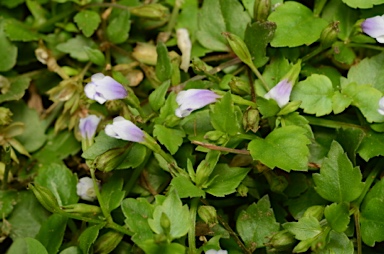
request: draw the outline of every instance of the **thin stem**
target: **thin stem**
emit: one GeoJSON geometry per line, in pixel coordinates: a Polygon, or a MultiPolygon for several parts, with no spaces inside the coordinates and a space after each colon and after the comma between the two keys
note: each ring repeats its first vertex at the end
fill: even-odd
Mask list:
{"type": "Polygon", "coordinates": [[[302,58],[302,62],[303,62],[307,61],[323,51],[324,50],[322,46],[319,46],[319,47],[312,51],[308,54],[302,58]]]}
{"type": "Polygon", "coordinates": [[[373,45],[366,44],[352,43],[348,43],[347,45],[351,47],[364,48],[372,49],[380,51],[384,51],[384,47],[373,45]]]}
{"type": "Polygon", "coordinates": [[[3,186],[2,184],[3,190],[6,190],[8,187],[8,179],[11,163],[11,146],[7,143],[3,148],[2,154],[1,158],[3,163],[4,163],[5,167],[3,178],[3,186]]]}
{"type": "Polygon", "coordinates": [[[189,254],[197,254],[195,234],[196,221],[196,217],[197,209],[200,199],[198,198],[193,198],[191,202],[190,212],[191,226],[188,233],[188,234],[189,254]]]}
{"type": "Polygon", "coordinates": [[[121,9],[130,11],[133,8],[131,7],[130,7],[114,3],[93,3],[91,4],[85,5],[83,8],[101,7],[109,7],[121,9]]]}
{"type": "Polygon", "coordinates": [[[107,223],[105,227],[108,228],[114,229],[115,230],[121,233],[131,236],[135,233],[131,231],[122,226],[117,224],[111,220],[111,221],[107,223]]]}
{"type": "Polygon", "coordinates": [[[237,154],[248,155],[250,155],[250,152],[246,150],[242,150],[230,148],[224,147],[219,146],[207,143],[205,143],[198,141],[192,141],[192,143],[209,149],[211,150],[215,150],[225,152],[237,154]]]}
{"type": "Polygon", "coordinates": [[[167,27],[165,31],[166,32],[170,34],[175,26],[179,13],[181,7],[181,3],[182,4],[180,0],[176,0],[175,3],[174,7],[172,11],[171,16],[168,23],[167,27]]]}
{"type": "Polygon", "coordinates": [[[53,25],[62,19],[63,19],[73,14],[76,10],[74,9],[70,9],[70,10],[62,12],[56,15],[55,15],[50,19],[46,21],[46,22],[39,26],[37,28],[38,31],[41,31],[53,25]]]}
{"type": "Polygon", "coordinates": [[[259,71],[258,70],[254,65],[253,63],[249,65],[248,65],[251,69],[253,72],[261,82],[265,90],[268,91],[270,90],[266,82],[259,71]]]}
{"type": "Polygon", "coordinates": [[[109,212],[106,208],[99,189],[97,180],[95,176],[95,169],[92,165],[90,168],[90,171],[93,182],[94,188],[96,195],[97,198],[101,209],[104,216],[109,223],[111,220],[111,216],[109,212]]]}
{"type": "Polygon", "coordinates": [[[335,128],[335,129],[343,127],[346,128],[356,128],[361,129],[365,131],[368,129],[364,127],[356,124],[330,120],[319,118],[314,117],[310,116],[304,116],[309,123],[309,124],[317,126],[325,127],[330,128],[335,128]]]}
{"type": "Polygon", "coordinates": [[[362,254],[362,245],[361,232],[359,219],[360,217],[360,210],[359,212],[358,208],[354,214],[354,218],[356,231],[357,239],[357,252],[358,254],[362,254]]]}

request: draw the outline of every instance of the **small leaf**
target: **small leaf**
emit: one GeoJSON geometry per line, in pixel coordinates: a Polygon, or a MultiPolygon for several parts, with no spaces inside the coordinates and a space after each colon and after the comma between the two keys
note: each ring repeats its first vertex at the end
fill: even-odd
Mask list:
{"type": "Polygon", "coordinates": [[[89,10],[82,10],[75,15],[74,20],[75,21],[77,25],[86,37],[90,37],[95,31],[98,27],[101,21],[100,15],[96,12],[89,10]]]}
{"type": "Polygon", "coordinates": [[[112,43],[119,44],[125,42],[128,38],[128,34],[130,30],[130,14],[129,12],[124,10],[125,11],[120,11],[120,13],[110,21],[107,27],[106,33],[108,37],[108,38],[112,43]]]}
{"type": "Polygon", "coordinates": [[[13,44],[8,39],[4,30],[4,21],[0,20],[0,49],[1,47],[0,54],[0,72],[4,72],[10,70],[16,63],[18,52],[18,48],[13,44]]]}
{"type": "Polygon", "coordinates": [[[358,154],[366,161],[367,161],[372,158],[378,156],[384,156],[384,135],[381,133],[376,132],[371,130],[369,130],[366,134],[357,150],[358,154]]]}
{"type": "Polygon", "coordinates": [[[89,60],[89,58],[84,48],[87,47],[91,47],[91,48],[95,47],[95,43],[92,40],[81,35],[78,35],[74,38],[72,38],[63,43],[58,44],[56,47],[59,51],[66,53],[69,53],[71,57],[80,61],[84,62],[89,60]]]}
{"type": "Polygon", "coordinates": [[[91,246],[96,240],[99,234],[100,229],[104,226],[101,224],[99,225],[94,225],[87,228],[82,232],[78,239],[79,245],[80,248],[83,253],[89,253],[91,246]]]}
{"type": "Polygon", "coordinates": [[[97,49],[93,49],[89,47],[84,47],[84,49],[91,62],[97,65],[102,66],[105,64],[105,57],[104,55],[101,51],[97,49]]]}
{"type": "Polygon", "coordinates": [[[332,143],[326,159],[324,159],[320,172],[313,175],[313,178],[316,185],[315,190],[324,198],[333,202],[350,202],[359,197],[364,187],[364,183],[361,182],[362,176],[358,167],[354,167],[338,142],[334,141],[332,143]]]}
{"type": "Polygon", "coordinates": [[[20,99],[24,96],[25,92],[25,90],[29,87],[31,80],[30,78],[24,77],[19,77],[11,80],[11,84],[9,90],[5,93],[4,94],[0,94],[0,103],[7,101],[15,100],[19,100],[20,99]]]}
{"type": "Polygon", "coordinates": [[[167,93],[168,89],[170,85],[170,80],[167,80],[152,92],[149,96],[149,102],[151,106],[154,111],[157,111],[164,105],[165,101],[165,97],[167,93]]]}
{"type": "Polygon", "coordinates": [[[58,214],[52,214],[42,225],[39,232],[36,237],[36,239],[40,241],[45,247],[49,253],[57,253],[61,245],[63,240],[68,218],[62,215],[58,214]]]}
{"type": "Polygon", "coordinates": [[[116,174],[109,178],[107,183],[103,184],[101,191],[101,195],[103,202],[104,200],[105,207],[108,211],[109,212],[110,212],[117,208],[121,205],[121,203],[125,196],[125,191],[123,191],[123,186],[124,182],[122,178],[116,174]]]}
{"type": "Polygon", "coordinates": [[[297,126],[287,126],[281,128],[275,129],[264,139],[258,138],[251,141],[248,146],[248,150],[249,150],[253,159],[261,161],[264,164],[272,169],[278,167],[287,171],[294,170],[302,170],[306,171],[308,168],[308,162],[309,150],[307,146],[310,142],[306,135],[306,130],[297,126]]]}
{"type": "Polygon", "coordinates": [[[196,197],[205,197],[205,192],[193,184],[190,180],[183,176],[179,176],[174,178],[173,178],[170,184],[172,186],[176,189],[178,194],[179,194],[180,198],[184,198],[191,197],[189,198],[196,197]]]}
{"type": "Polygon", "coordinates": [[[322,229],[318,220],[311,216],[307,216],[309,217],[304,217],[300,218],[298,222],[288,222],[284,224],[283,225],[284,229],[288,230],[290,233],[294,234],[296,239],[301,240],[306,240],[314,237],[318,235],[322,232],[322,229]]]}
{"type": "Polygon", "coordinates": [[[5,219],[12,211],[17,202],[18,193],[16,191],[10,190],[0,190],[0,199],[2,204],[0,206],[0,214],[2,214],[5,219]]]}
{"type": "Polygon", "coordinates": [[[172,66],[170,58],[168,54],[168,52],[167,48],[163,42],[159,42],[157,45],[156,49],[158,57],[157,56],[156,71],[156,75],[159,79],[159,80],[163,82],[170,79],[172,74],[172,66]]]}
{"type": "Polygon", "coordinates": [[[338,203],[333,203],[325,208],[324,213],[326,219],[329,224],[333,230],[340,233],[344,232],[347,228],[350,221],[349,210],[349,205],[346,203],[342,203],[336,204],[338,203]]]}
{"type": "Polygon", "coordinates": [[[256,204],[254,203],[245,210],[241,211],[238,218],[236,222],[236,228],[241,238],[245,243],[247,247],[253,251],[257,248],[263,247],[268,241],[268,237],[270,237],[279,230],[279,223],[277,223],[272,209],[270,203],[268,196],[264,196],[256,204]]]}
{"type": "Polygon", "coordinates": [[[348,237],[345,233],[340,233],[333,231],[331,231],[329,235],[329,242],[325,245],[323,249],[320,249],[315,253],[320,254],[338,253],[349,254],[354,254],[354,245],[353,243],[348,237]]]}
{"type": "Polygon", "coordinates": [[[184,131],[165,127],[166,126],[156,124],[154,127],[153,135],[158,139],[160,143],[164,145],[172,155],[175,154],[183,142],[183,137],[185,137],[185,135],[184,131]]]}
{"type": "Polygon", "coordinates": [[[37,33],[33,31],[32,30],[32,29],[25,24],[21,22],[14,20],[6,20],[4,23],[4,28],[6,33],[8,37],[11,41],[21,41],[26,42],[31,41],[35,41],[39,40],[41,36],[37,33]]]}
{"type": "Polygon", "coordinates": [[[235,107],[232,101],[231,94],[228,92],[222,97],[220,101],[216,102],[211,108],[210,116],[212,125],[215,129],[229,134],[230,135],[234,135],[241,131],[241,129],[236,112],[235,111],[235,107]]]}

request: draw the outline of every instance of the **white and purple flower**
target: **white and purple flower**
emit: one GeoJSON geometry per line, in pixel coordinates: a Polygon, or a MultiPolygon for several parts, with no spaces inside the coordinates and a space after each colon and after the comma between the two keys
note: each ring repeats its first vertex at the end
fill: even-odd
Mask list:
{"type": "Polygon", "coordinates": [[[226,250],[217,250],[211,249],[207,251],[206,250],[205,254],[228,254],[228,251],[226,250]]]}
{"type": "Polygon", "coordinates": [[[96,132],[97,127],[101,119],[102,118],[95,116],[97,115],[88,115],[87,117],[83,118],[80,119],[79,126],[80,131],[82,138],[87,139],[92,139],[94,136],[96,132]]]}
{"type": "Polygon", "coordinates": [[[101,104],[105,103],[108,100],[124,99],[127,95],[127,91],[122,85],[112,78],[101,73],[96,74],[92,75],[90,83],[85,86],[84,91],[87,97],[96,101],[101,104]]]}
{"type": "Polygon", "coordinates": [[[144,132],[138,127],[130,121],[120,116],[113,118],[113,122],[112,124],[108,124],[105,129],[105,133],[109,136],[118,139],[135,142],[143,142],[144,140],[144,132]]]}
{"type": "Polygon", "coordinates": [[[76,187],[77,189],[77,194],[81,199],[89,201],[94,201],[96,198],[96,194],[92,178],[88,177],[82,177],[84,178],[80,178],[78,182],[76,187]]]}
{"type": "Polygon", "coordinates": [[[216,101],[220,96],[218,95],[214,92],[209,90],[203,89],[190,89],[188,90],[179,92],[179,93],[176,98],[176,101],[179,106],[175,111],[175,115],[180,118],[190,115],[192,111],[199,109],[209,104],[216,102],[216,101]]]}
{"type": "Polygon", "coordinates": [[[266,94],[263,96],[267,99],[272,99],[276,101],[280,108],[284,107],[289,101],[290,96],[293,86],[293,84],[286,79],[283,79],[266,94]]]}
{"type": "Polygon", "coordinates": [[[376,16],[371,18],[367,18],[366,20],[362,22],[361,27],[364,33],[365,33],[374,38],[380,43],[384,43],[384,15],[380,16],[376,16]]]}
{"type": "Polygon", "coordinates": [[[379,114],[384,115],[384,97],[382,97],[379,101],[379,105],[378,112],[379,114]]]}

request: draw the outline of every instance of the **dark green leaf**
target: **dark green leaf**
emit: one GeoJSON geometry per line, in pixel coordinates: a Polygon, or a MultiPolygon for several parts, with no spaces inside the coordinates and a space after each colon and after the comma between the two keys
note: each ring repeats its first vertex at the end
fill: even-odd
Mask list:
{"type": "Polygon", "coordinates": [[[331,231],[329,235],[329,242],[325,245],[323,249],[321,249],[315,253],[322,254],[337,253],[350,254],[354,254],[354,245],[352,241],[348,237],[345,233],[338,233],[334,231],[331,231]]]}
{"type": "Polygon", "coordinates": [[[25,92],[25,91],[28,87],[30,85],[31,79],[26,77],[20,77],[11,80],[10,79],[11,83],[9,90],[4,94],[0,94],[0,103],[7,101],[15,100],[19,100],[20,99],[24,96],[25,92]]]}
{"type": "Polygon", "coordinates": [[[1,190],[0,193],[0,203],[1,201],[0,210],[0,214],[2,214],[3,218],[6,218],[12,211],[17,203],[18,192],[11,190],[1,190]]]}
{"type": "Polygon", "coordinates": [[[117,44],[122,43],[128,39],[128,34],[130,30],[130,14],[129,12],[124,10],[125,11],[122,11],[115,17],[110,21],[107,27],[106,33],[108,37],[111,42],[117,44]]]}
{"type": "Polygon", "coordinates": [[[148,99],[151,106],[154,111],[157,111],[164,105],[165,101],[165,97],[167,93],[167,91],[170,85],[170,80],[166,81],[162,84],[162,85],[157,88],[149,95],[148,99]]]}
{"type": "Polygon", "coordinates": [[[74,20],[75,21],[77,25],[86,37],[90,37],[95,31],[99,25],[101,21],[101,19],[98,13],[90,10],[82,10],[75,15],[74,20]]]}
{"type": "Polygon", "coordinates": [[[121,203],[125,196],[125,191],[122,190],[124,182],[123,179],[116,174],[110,178],[109,178],[107,183],[103,184],[101,191],[101,196],[107,210],[110,212],[119,207],[121,203]]]}
{"type": "Polygon", "coordinates": [[[36,236],[36,239],[40,241],[45,247],[47,249],[48,253],[57,253],[61,245],[63,240],[68,218],[62,215],[58,214],[52,214],[42,225],[39,232],[36,236]]]}
{"type": "Polygon", "coordinates": [[[4,23],[4,28],[6,33],[8,37],[11,41],[21,41],[25,42],[30,41],[35,41],[39,40],[41,36],[37,33],[33,31],[32,30],[31,28],[24,24],[15,20],[6,20],[4,23]]]}
{"type": "Polygon", "coordinates": [[[99,234],[99,230],[104,226],[102,225],[95,225],[87,228],[82,232],[78,239],[79,245],[80,248],[83,253],[91,253],[89,252],[92,245],[96,240],[99,234]]]}
{"type": "Polygon", "coordinates": [[[7,252],[7,254],[22,254],[20,253],[27,254],[37,254],[35,253],[44,254],[48,254],[47,250],[44,247],[38,240],[28,237],[24,238],[19,238],[14,241],[7,252]]]}
{"type": "Polygon", "coordinates": [[[16,63],[18,51],[17,47],[9,41],[4,30],[4,21],[0,19],[0,49],[1,47],[0,54],[0,72],[2,72],[10,70],[16,63]]]}
{"type": "Polygon", "coordinates": [[[342,203],[336,204],[338,203],[333,203],[325,208],[324,213],[326,219],[329,224],[333,230],[340,233],[344,232],[347,228],[350,221],[349,209],[349,205],[346,203],[342,203]]]}

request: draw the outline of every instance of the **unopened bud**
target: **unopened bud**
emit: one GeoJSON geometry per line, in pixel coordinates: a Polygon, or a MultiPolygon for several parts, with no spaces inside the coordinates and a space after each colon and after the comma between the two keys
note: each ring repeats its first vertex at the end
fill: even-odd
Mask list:
{"type": "Polygon", "coordinates": [[[316,206],[312,206],[310,207],[304,212],[303,217],[313,217],[317,219],[319,222],[322,218],[324,213],[324,206],[318,205],[316,206]]]}
{"type": "Polygon", "coordinates": [[[314,239],[312,238],[304,240],[303,240],[298,243],[292,251],[292,253],[302,253],[307,251],[311,246],[314,241],[314,239]]]}
{"type": "Polygon", "coordinates": [[[238,36],[234,34],[227,32],[223,33],[223,34],[226,38],[233,52],[238,56],[241,61],[250,66],[253,66],[252,58],[250,53],[246,45],[242,39],[238,36]]]}
{"type": "Polygon", "coordinates": [[[201,219],[206,223],[212,226],[218,223],[217,214],[216,209],[212,206],[200,206],[198,209],[198,214],[201,219]]]}
{"type": "Polygon", "coordinates": [[[96,198],[96,193],[94,188],[94,184],[92,178],[88,177],[84,177],[78,180],[80,181],[78,182],[76,187],[77,189],[77,194],[81,199],[89,201],[94,201],[96,198]]]}
{"type": "Polygon", "coordinates": [[[28,184],[28,188],[31,189],[35,196],[42,205],[45,208],[49,211],[53,213],[58,211],[60,208],[58,204],[57,200],[51,191],[47,188],[36,183],[34,185],[30,184],[28,184]]]}
{"type": "Polygon", "coordinates": [[[237,189],[238,194],[242,197],[247,197],[249,189],[248,188],[248,187],[242,184],[240,184],[237,189]]]}
{"type": "Polygon", "coordinates": [[[281,251],[290,250],[291,248],[297,241],[294,236],[286,230],[284,230],[277,233],[272,237],[267,245],[273,248],[273,251],[281,251]]]}
{"type": "Polygon", "coordinates": [[[125,158],[125,153],[129,152],[129,150],[125,147],[117,147],[119,148],[114,148],[107,151],[97,157],[94,161],[95,167],[100,170],[106,172],[108,172],[115,169],[116,168],[122,163],[125,158]]]}
{"type": "Polygon", "coordinates": [[[6,125],[11,123],[12,121],[11,117],[13,114],[10,109],[4,107],[0,107],[0,125],[6,125]]]}
{"type": "Polygon", "coordinates": [[[270,13],[271,9],[271,0],[255,0],[254,7],[254,20],[257,21],[266,21],[270,13]]]}
{"type": "Polygon", "coordinates": [[[47,64],[47,62],[50,56],[49,55],[48,50],[44,47],[40,47],[35,50],[35,55],[37,59],[37,60],[43,64],[47,64]]]}
{"type": "Polygon", "coordinates": [[[97,239],[94,245],[94,253],[103,254],[111,253],[117,246],[121,241],[124,235],[123,234],[113,230],[114,231],[109,231],[101,236],[97,239]]]}
{"type": "Polygon", "coordinates": [[[134,49],[132,53],[132,56],[140,62],[145,64],[155,66],[157,62],[157,55],[156,46],[151,44],[145,43],[138,43],[134,49]]]}
{"type": "Polygon", "coordinates": [[[200,59],[196,57],[193,57],[192,60],[191,66],[196,74],[201,75],[203,75],[209,71],[212,67],[211,67],[205,63],[205,62],[200,59]]]}
{"type": "Polygon", "coordinates": [[[150,19],[160,20],[165,19],[167,18],[169,14],[169,9],[164,6],[160,4],[147,4],[149,5],[144,5],[136,7],[134,7],[130,10],[131,14],[140,17],[150,19]]]}
{"type": "Polygon", "coordinates": [[[5,76],[0,75],[0,85],[1,93],[3,94],[7,93],[11,85],[11,83],[8,78],[4,77],[5,76]]]}
{"type": "Polygon", "coordinates": [[[260,116],[259,111],[256,109],[252,108],[248,108],[244,113],[243,118],[243,126],[246,132],[250,130],[255,133],[256,133],[259,128],[260,116]]]}
{"type": "Polygon", "coordinates": [[[249,95],[251,91],[249,83],[243,79],[238,77],[233,77],[229,83],[229,85],[231,89],[232,92],[239,95],[249,95]]]}
{"type": "Polygon", "coordinates": [[[339,31],[339,29],[338,27],[340,22],[338,21],[336,21],[331,23],[326,27],[323,30],[320,37],[320,43],[322,48],[325,49],[331,47],[332,45],[337,39],[339,31]]]}
{"type": "Polygon", "coordinates": [[[211,131],[207,132],[204,136],[205,139],[212,141],[218,144],[224,144],[229,140],[228,135],[229,134],[216,130],[215,131],[211,131]]]}
{"type": "Polygon", "coordinates": [[[63,206],[61,207],[64,212],[70,213],[74,214],[74,213],[82,215],[90,215],[95,216],[102,213],[100,212],[102,212],[100,207],[98,206],[91,205],[82,203],[79,203],[70,205],[63,206]]]}

